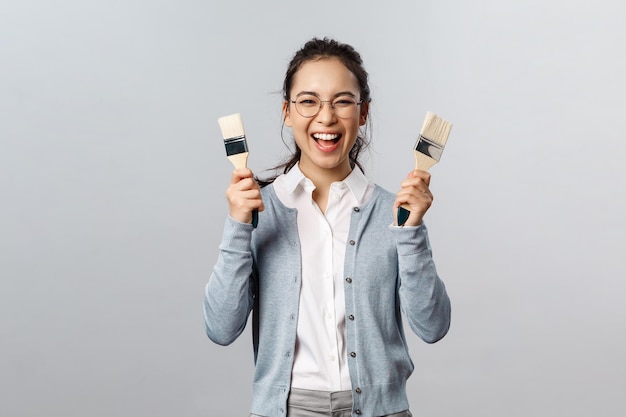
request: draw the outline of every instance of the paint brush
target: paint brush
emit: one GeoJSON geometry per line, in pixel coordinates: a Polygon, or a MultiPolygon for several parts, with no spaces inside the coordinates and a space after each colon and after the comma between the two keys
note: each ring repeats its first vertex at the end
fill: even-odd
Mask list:
{"type": "MultiPolygon", "coordinates": [[[[224,140],[227,158],[231,161],[235,168],[247,168],[248,148],[242,120],[240,113],[236,113],[228,116],[220,117],[218,120],[224,140]]],[[[258,223],[258,209],[252,211],[252,224],[255,228],[258,223]]]]}
{"type": "MultiPolygon", "coordinates": [[[[449,136],[452,124],[431,112],[427,112],[421,131],[414,148],[415,168],[426,171],[439,161],[449,136]]],[[[397,223],[400,227],[406,222],[410,214],[410,208],[407,204],[403,204],[398,208],[397,219],[397,223]]]]}

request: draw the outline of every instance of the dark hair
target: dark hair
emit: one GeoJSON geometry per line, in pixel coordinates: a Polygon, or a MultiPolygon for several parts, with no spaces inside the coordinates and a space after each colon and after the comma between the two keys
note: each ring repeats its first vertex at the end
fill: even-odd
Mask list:
{"type": "MultiPolygon", "coordinates": [[[[320,59],[335,58],[339,59],[346,68],[353,73],[358,82],[361,99],[366,103],[371,102],[370,90],[368,82],[368,74],[364,68],[360,54],[351,46],[328,38],[313,38],[304,44],[302,48],[295,53],[286,71],[282,89],[283,99],[288,102],[295,74],[306,63],[320,59]]],[[[352,166],[356,165],[363,170],[359,157],[360,153],[369,145],[367,129],[358,135],[355,143],[349,154],[350,162],[352,166]]],[[[273,168],[277,172],[287,173],[298,163],[302,152],[295,144],[295,151],[286,161],[273,168]]],[[[258,180],[261,186],[271,184],[278,175],[265,180],[258,180]]]]}

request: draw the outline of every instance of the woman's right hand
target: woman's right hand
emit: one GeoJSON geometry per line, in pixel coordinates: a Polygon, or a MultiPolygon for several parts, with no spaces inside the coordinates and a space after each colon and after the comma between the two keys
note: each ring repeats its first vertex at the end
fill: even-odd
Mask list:
{"type": "Polygon", "coordinates": [[[255,180],[251,170],[247,168],[240,168],[234,170],[231,177],[231,182],[226,192],[226,195],[229,207],[229,214],[233,219],[242,223],[252,223],[252,213],[255,209],[262,212],[264,208],[259,185],[255,180]]]}

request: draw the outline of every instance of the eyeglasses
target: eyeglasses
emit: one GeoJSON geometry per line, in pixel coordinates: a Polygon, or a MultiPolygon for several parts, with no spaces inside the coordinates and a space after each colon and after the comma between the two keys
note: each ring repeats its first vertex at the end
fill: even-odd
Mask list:
{"type": "Polygon", "coordinates": [[[339,118],[351,118],[356,112],[357,107],[363,103],[363,100],[357,101],[352,97],[348,96],[339,96],[332,100],[322,100],[315,95],[309,94],[303,94],[295,98],[297,100],[290,100],[290,102],[295,104],[296,111],[302,116],[306,118],[311,118],[316,116],[321,110],[324,103],[329,103],[330,106],[334,114],[339,118]]]}

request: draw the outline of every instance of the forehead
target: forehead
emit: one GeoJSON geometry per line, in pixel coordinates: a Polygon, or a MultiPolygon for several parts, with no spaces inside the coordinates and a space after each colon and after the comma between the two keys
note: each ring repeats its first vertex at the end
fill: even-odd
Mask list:
{"type": "Polygon", "coordinates": [[[309,61],[303,64],[295,74],[292,89],[292,93],[297,94],[302,91],[306,91],[315,92],[321,95],[329,94],[330,95],[340,92],[352,92],[357,95],[359,91],[358,81],[356,77],[338,58],[323,58],[312,61],[309,61]]]}

